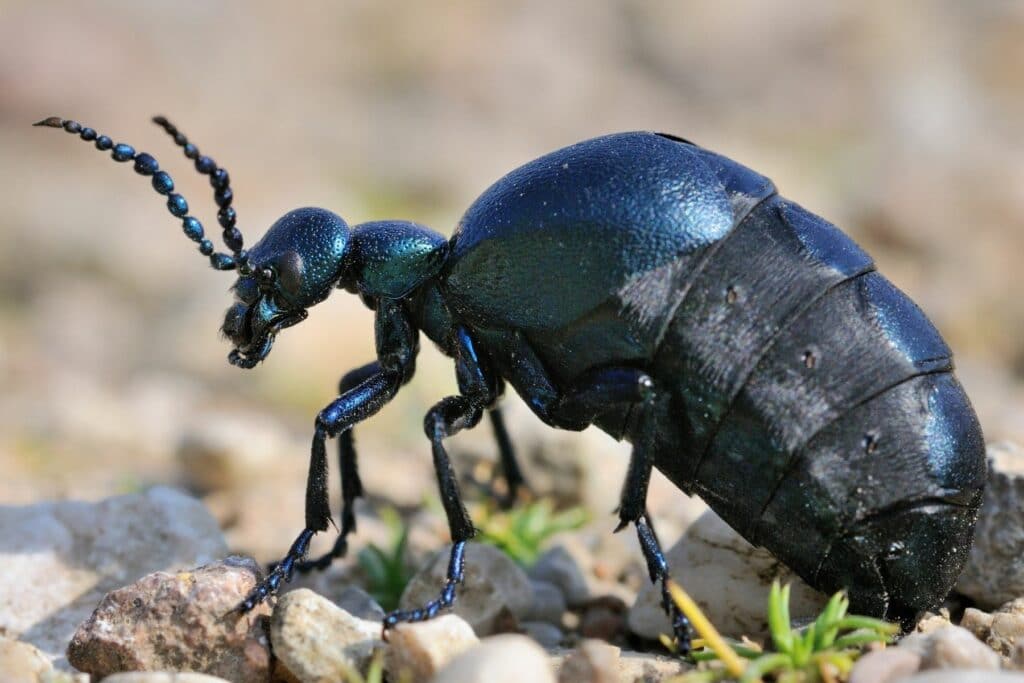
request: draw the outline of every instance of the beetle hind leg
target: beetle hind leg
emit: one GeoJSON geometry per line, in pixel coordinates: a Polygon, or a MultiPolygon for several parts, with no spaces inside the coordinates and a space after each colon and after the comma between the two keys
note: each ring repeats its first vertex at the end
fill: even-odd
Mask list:
{"type": "Polygon", "coordinates": [[[667,583],[670,578],[669,568],[646,508],[646,499],[653,463],[647,448],[640,445],[634,447],[623,489],[619,510],[620,522],[615,531],[623,529],[630,523],[634,523],[652,584],[660,584],[663,609],[670,621],[678,653],[685,655],[690,652],[691,635],[690,622],[671,598],[668,591],[667,583]]]}

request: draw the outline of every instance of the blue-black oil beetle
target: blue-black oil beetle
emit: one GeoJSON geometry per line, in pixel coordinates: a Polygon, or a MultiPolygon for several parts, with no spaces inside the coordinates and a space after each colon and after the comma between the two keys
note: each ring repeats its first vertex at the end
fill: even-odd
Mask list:
{"type": "MultiPolygon", "coordinates": [[[[986,473],[982,433],[972,407],[954,375],[950,350],[921,310],[876,270],[871,258],[838,228],[779,195],[769,179],[723,156],[673,136],[648,132],[613,134],[578,143],[532,161],[494,183],[466,212],[450,238],[416,223],[394,220],[349,226],[336,213],[314,207],[289,211],[247,252],[237,227],[229,176],[162,116],[154,119],[211,180],[228,253],[217,253],[157,160],[72,121],[53,117],[38,123],[74,134],[152,179],[153,186],[215,269],[236,271],[235,298],[221,329],[234,346],[228,360],[247,369],[266,358],[277,333],[301,320],[336,287],[358,294],[375,313],[377,360],[343,376],[339,396],[316,416],[306,497],[306,526],[284,558],[240,606],[247,610],[273,593],[298,570],[325,566],[346,550],[346,538],[354,529],[353,500],[362,494],[351,433],[354,425],[378,411],[412,376],[421,331],[455,362],[459,391],[431,407],[424,420],[453,544],[448,575],[438,598],[420,609],[389,614],[384,625],[429,618],[452,604],[463,573],[465,544],[474,534],[443,440],[490,414],[510,491],[523,483],[496,403],[508,381],[545,424],[574,431],[593,425],[634,445],[617,515],[637,529],[652,581],[664,583],[668,569],[644,509],[651,469],[655,466],[683,491],[697,494],[751,543],[766,547],[810,584],[824,591],[848,589],[852,610],[911,624],[949,593],[968,554],[986,473]],[[331,554],[305,562],[310,537],[328,527],[326,439],[339,438],[343,497],[339,538],[331,554]]],[[[683,649],[689,645],[687,620],[664,600],[683,649]]]]}

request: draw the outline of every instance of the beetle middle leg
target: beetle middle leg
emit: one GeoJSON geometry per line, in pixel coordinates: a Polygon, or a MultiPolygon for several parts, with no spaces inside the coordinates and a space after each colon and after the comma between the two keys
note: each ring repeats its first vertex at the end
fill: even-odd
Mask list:
{"type": "Polygon", "coordinates": [[[453,545],[450,555],[448,570],[439,597],[416,609],[393,611],[384,618],[385,631],[401,622],[420,621],[431,618],[454,603],[458,584],[462,582],[464,575],[464,555],[466,542],[475,535],[476,530],[462,500],[459,485],[443,442],[445,438],[479,423],[484,410],[497,399],[500,389],[500,381],[483,367],[472,339],[463,327],[455,331],[456,353],[456,371],[460,394],[444,398],[428,411],[424,421],[425,433],[431,441],[434,467],[453,545]]]}
{"type": "Polygon", "coordinates": [[[498,451],[498,463],[486,481],[472,477],[468,478],[468,483],[486,498],[494,499],[500,509],[509,510],[518,502],[529,499],[532,493],[519,465],[515,450],[506,428],[503,413],[500,407],[496,405],[487,410],[498,451]]]}
{"type": "MultiPolygon", "coordinates": [[[[510,381],[521,395],[530,397],[530,406],[538,416],[548,424],[565,429],[582,430],[603,413],[607,413],[617,408],[627,413],[639,406],[639,420],[643,419],[655,397],[655,387],[652,378],[644,371],[636,368],[619,366],[597,368],[585,373],[560,391],[548,376],[540,359],[522,336],[518,335],[508,343],[514,349],[515,363],[509,363],[510,381]]],[[[644,435],[650,436],[654,432],[641,426],[631,431],[641,438],[634,447],[620,501],[618,531],[633,523],[636,528],[651,581],[661,585],[663,608],[670,619],[680,652],[688,652],[690,645],[689,622],[672,601],[667,590],[668,566],[646,511],[646,497],[653,466],[652,451],[644,435]]]]}

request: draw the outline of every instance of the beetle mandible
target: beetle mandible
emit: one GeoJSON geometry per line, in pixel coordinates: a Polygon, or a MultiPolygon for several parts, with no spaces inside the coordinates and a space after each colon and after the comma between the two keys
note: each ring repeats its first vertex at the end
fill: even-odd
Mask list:
{"type": "MultiPolygon", "coordinates": [[[[975,413],[955,377],[950,350],[918,307],[876,271],[871,258],[838,228],[779,195],[766,176],[676,136],[647,132],[614,134],[581,142],[533,160],[496,182],[467,210],[450,239],[420,224],[389,219],[350,227],[330,210],[304,207],[287,213],[247,252],[237,226],[229,175],[162,116],[154,119],[212,181],[227,253],[217,253],[156,159],[70,120],[53,117],[38,123],[73,133],[147,176],[215,269],[238,272],[222,331],[234,345],[229,362],[250,369],[266,357],[278,332],[300,321],[336,287],[356,293],[375,314],[377,360],[343,375],[339,396],[315,418],[303,530],[283,559],[241,604],[247,610],[274,593],[295,571],[323,567],[344,553],[355,524],[353,501],[362,494],[350,430],[385,405],[413,375],[420,331],[455,361],[459,392],[430,408],[424,422],[453,543],[447,577],[438,597],[420,609],[390,613],[384,625],[429,618],[452,605],[463,574],[465,544],[474,534],[443,440],[490,414],[510,491],[523,484],[496,403],[508,381],[542,421],[558,429],[580,430],[592,424],[634,445],[618,511],[620,529],[632,523],[637,530],[651,579],[664,585],[669,571],[644,509],[653,466],[687,493],[696,493],[751,543],[766,547],[816,589],[848,589],[852,609],[910,625],[949,593],[967,557],[985,479],[983,439],[975,413]],[[312,535],[327,528],[331,515],[327,498],[325,441],[337,436],[342,487],[341,528],[333,551],[314,561],[304,561],[312,535]]],[[[688,646],[688,624],[665,597],[663,601],[683,650],[688,646]]]]}

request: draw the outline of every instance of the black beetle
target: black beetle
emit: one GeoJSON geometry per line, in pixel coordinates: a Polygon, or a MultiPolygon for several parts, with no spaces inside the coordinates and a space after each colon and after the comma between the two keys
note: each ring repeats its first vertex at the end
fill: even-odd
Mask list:
{"type": "MultiPolygon", "coordinates": [[[[450,239],[414,222],[386,221],[350,226],[330,211],[308,207],[286,213],[248,253],[236,226],[228,175],[163,117],[156,118],[212,183],[229,254],[217,253],[156,161],[75,122],[53,117],[37,124],[64,128],[148,176],[216,269],[239,272],[222,330],[234,345],[229,362],[249,369],[265,358],[278,331],[300,321],[337,286],[357,294],[376,314],[377,361],[344,375],[339,397],[316,416],[306,500],[306,526],[285,557],[240,607],[248,609],[274,592],[295,570],[325,566],[345,552],[347,535],[354,529],[353,502],[360,494],[351,427],[379,410],[413,374],[420,330],[455,361],[459,392],[438,402],[424,420],[454,547],[441,596],[420,609],[389,614],[384,625],[428,618],[451,605],[463,573],[463,545],[475,534],[443,444],[443,439],[491,414],[510,490],[522,483],[496,404],[507,380],[543,422],[576,431],[592,424],[634,446],[618,512],[621,528],[632,523],[638,531],[652,581],[664,583],[668,570],[645,511],[646,489],[654,466],[684,491],[696,493],[749,541],[767,548],[813,586],[825,591],[848,589],[852,610],[912,624],[948,594],[968,554],[985,478],[983,439],[976,416],[955,377],[949,349],[920,309],[875,270],[872,259],[835,226],[778,195],[772,181],[729,159],[674,136],[645,132],[609,135],[566,147],[520,167],[491,186],[467,211],[450,239]],[[332,553],[303,563],[311,536],[329,525],[325,439],[339,436],[343,496],[340,535],[332,553]]],[[[664,601],[682,645],[687,646],[687,621],[664,601]]]]}

